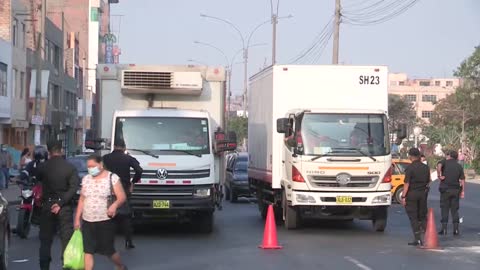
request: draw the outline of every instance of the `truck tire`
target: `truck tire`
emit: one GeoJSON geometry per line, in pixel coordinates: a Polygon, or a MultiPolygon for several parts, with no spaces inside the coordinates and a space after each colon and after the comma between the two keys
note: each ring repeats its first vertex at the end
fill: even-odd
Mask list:
{"type": "Polygon", "coordinates": [[[267,215],[268,207],[268,206],[264,201],[263,195],[261,189],[257,189],[257,203],[260,214],[263,220],[265,220],[267,215]]]}
{"type": "Polygon", "coordinates": [[[284,225],[287,230],[291,230],[296,229],[300,227],[300,219],[298,211],[293,207],[288,206],[288,204],[286,196],[286,192],[285,191],[283,192],[282,203],[283,213],[284,225]]]}
{"type": "Polygon", "coordinates": [[[207,234],[212,233],[213,229],[214,221],[214,216],[213,212],[205,212],[198,216],[197,219],[198,231],[201,233],[207,234]]]}
{"type": "Polygon", "coordinates": [[[235,192],[236,191],[232,189],[231,192],[230,197],[230,201],[231,203],[235,203],[238,202],[238,194],[235,192]]]}
{"type": "Polygon", "coordinates": [[[376,209],[373,217],[372,222],[373,227],[376,232],[384,232],[387,224],[388,212],[387,208],[385,207],[381,207],[377,209],[376,209]]]}
{"type": "Polygon", "coordinates": [[[401,195],[402,197],[404,189],[404,188],[403,184],[402,186],[399,186],[396,190],[394,195],[396,202],[400,204],[402,201],[401,195]]]}
{"type": "Polygon", "coordinates": [[[225,200],[229,201],[231,196],[231,192],[229,188],[225,186],[225,200]]]}

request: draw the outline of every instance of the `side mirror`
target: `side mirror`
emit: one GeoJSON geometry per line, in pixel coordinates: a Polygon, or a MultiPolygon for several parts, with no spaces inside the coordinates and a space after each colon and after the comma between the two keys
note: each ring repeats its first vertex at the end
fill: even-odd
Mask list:
{"type": "Polygon", "coordinates": [[[216,131],[218,132],[215,132],[215,138],[214,149],[217,154],[229,151],[233,151],[237,149],[237,137],[235,132],[229,132],[227,137],[226,137],[224,132],[220,131],[216,131]]]}
{"type": "Polygon", "coordinates": [[[287,133],[290,126],[289,123],[289,119],[287,118],[281,118],[277,119],[277,133],[283,133],[283,134],[287,133]]]}
{"type": "Polygon", "coordinates": [[[110,147],[109,140],[107,139],[102,139],[98,138],[96,139],[86,139],[85,142],[85,148],[97,151],[100,150],[108,150],[110,147]]]}
{"type": "Polygon", "coordinates": [[[407,136],[407,125],[405,124],[400,124],[396,131],[396,136],[398,141],[400,141],[406,138],[407,136]]]}

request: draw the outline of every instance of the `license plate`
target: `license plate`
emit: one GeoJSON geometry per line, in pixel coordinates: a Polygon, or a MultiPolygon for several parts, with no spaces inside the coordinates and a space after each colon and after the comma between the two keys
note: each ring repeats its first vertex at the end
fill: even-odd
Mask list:
{"type": "Polygon", "coordinates": [[[353,200],[352,202],[352,197],[350,196],[337,196],[336,199],[336,203],[339,204],[352,204],[353,200]]]}
{"type": "Polygon", "coordinates": [[[153,203],[153,208],[156,209],[166,209],[170,208],[170,201],[168,200],[154,200],[153,203]]]}

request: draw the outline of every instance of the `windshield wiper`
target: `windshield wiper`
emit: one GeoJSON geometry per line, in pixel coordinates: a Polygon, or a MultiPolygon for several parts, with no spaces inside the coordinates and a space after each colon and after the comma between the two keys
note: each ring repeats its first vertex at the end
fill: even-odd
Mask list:
{"type": "Polygon", "coordinates": [[[160,156],[156,155],[150,151],[141,149],[127,149],[127,151],[135,151],[140,152],[144,154],[148,155],[155,158],[160,158],[158,157],[160,156]]]}
{"type": "Polygon", "coordinates": [[[377,159],[372,156],[374,155],[371,155],[371,154],[361,150],[362,149],[354,148],[334,148],[331,150],[340,150],[355,151],[363,155],[364,156],[368,157],[374,161],[377,161],[377,159]]]}
{"type": "Polygon", "coordinates": [[[314,161],[320,158],[327,156],[333,152],[329,152],[324,154],[319,155],[315,155],[311,160],[312,161],[314,161]]]}
{"type": "Polygon", "coordinates": [[[172,149],[163,149],[159,151],[170,151],[177,152],[186,153],[186,154],[195,156],[200,158],[201,156],[202,158],[202,155],[188,150],[172,149]]]}

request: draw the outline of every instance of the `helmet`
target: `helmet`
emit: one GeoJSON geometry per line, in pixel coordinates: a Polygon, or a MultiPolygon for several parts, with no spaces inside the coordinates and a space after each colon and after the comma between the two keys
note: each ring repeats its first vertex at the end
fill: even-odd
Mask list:
{"type": "Polygon", "coordinates": [[[42,162],[48,160],[48,152],[46,148],[47,147],[41,146],[36,146],[34,150],[34,160],[37,162],[42,162]]]}

